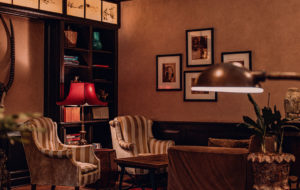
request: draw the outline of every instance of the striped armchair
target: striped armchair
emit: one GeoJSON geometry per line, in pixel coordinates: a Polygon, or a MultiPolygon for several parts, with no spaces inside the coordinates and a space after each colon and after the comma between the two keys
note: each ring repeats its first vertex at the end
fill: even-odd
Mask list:
{"type": "MultiPolygon", "coordinates": [[[[132,116],[128,115],[126,116],[120,116],[109,122],[111,131],[113,147],[116,151],[117,158],[139,156],[139,155],[158,154],[163,154],[167,153],[168,148],[175,145],[174,141],[170,140],[158,140],[153,137],[152,128],[152,124],[153,124],[152,120],[148,119],[143,116],[132,116]]],[[[140,169],[126,168],[126,171],[131,174],[144,174],[148,172],[140,169]]]]}
{"type": "Polygon", "coordinates": [[[57,135],[57,125],[50,118],[42,117],[27,121],[25,125],[31,129],[31,133],[22,133],[23,144],[30,173],[31,179],[32,189],[36,189],[36,185],[52,185],[52,190],[55,189],[55,185],[64,186],[73,186],[78,190],[80,186],[93,183],[100,178],[100,161],[95,155],[92,145],[77,146],[73,145],[65,145],[60,142],[57,135]]]}

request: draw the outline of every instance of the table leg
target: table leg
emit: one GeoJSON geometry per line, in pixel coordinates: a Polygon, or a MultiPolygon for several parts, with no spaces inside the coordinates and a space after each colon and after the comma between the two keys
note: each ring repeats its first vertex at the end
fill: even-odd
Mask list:
{"type": "Polygon", "coordinates": [[[123,178],[125,171],[125,167],[123,166],[121,166],[121,171],[119,185],[119,190],[122,190],[122,184],[123,178]]]}
{"type": "Polygon", "coordinates": [[[149,171],[151,180],[152,190],[156,190],[155,176],[155,170],[151,169],[149,171]]]}

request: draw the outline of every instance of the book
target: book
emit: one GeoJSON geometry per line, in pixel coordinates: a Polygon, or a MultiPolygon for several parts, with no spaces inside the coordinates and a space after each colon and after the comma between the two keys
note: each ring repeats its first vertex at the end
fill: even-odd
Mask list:
{"type": "Polygon", "coordinates": [[[64,122],[78,122],[82,121],[80,119],[80,107],[64,107],[64,122]]]}

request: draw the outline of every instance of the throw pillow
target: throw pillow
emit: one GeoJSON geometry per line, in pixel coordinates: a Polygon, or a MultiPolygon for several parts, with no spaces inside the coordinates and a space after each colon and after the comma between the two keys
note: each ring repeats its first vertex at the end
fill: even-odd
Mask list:
{"type": "Polygon", "coordinates": [[[249,146],[250,140],[248,139],[237,140],[235,139],[221,139],[213,138],[209,138],[208,141],[208,146],[218,147],[222,147],[237,148],[248,148],[249,146]]]}

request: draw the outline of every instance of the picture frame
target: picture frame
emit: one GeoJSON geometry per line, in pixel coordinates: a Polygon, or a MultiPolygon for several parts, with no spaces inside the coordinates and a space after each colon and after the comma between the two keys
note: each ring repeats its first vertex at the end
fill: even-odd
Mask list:
{"type": "Polygon", "coordinates": [[[164,55],[157,55],[156,58],[156,90],[159,91],[178,91],[182,90],[182,82],[181,84],[182,78],[182,54],[166,54],[164,55]]]}
{"type": "Polygon", "coordinates": [[[191,88],[196,82],[196,81],[200,74],[201,76],[202,71],[184,71],[184,101],[207,101],[216,102],[217,100],[217,92],[208,92],[192,91],[191,88]]]}
{"type": "Polygon", "coordinates": [[[119,15],[118,14],[118,4],[116,3],[114,3],[102,0],[102,22],[113,24],[118,24],[119,15]]]}
{"type": "Polygon", "coordinates": [[[27,1],[21,0],[13,0],[13,5],[15,5],[25,7],[36,9],[40,8],[39,7],[39,0],[25,0],[27,1]]]}
{"type": "Polygon", "coordinates": [[[85,9],[86,13],[85,18],[88,19],[99,21],[101,21],[101,17],[102,11],[101,7],[102,5],[101,0],[86,0],[85,9]]]}
{"type": "Polygon", "coordinates": [[[63,0],[39,0],[39,9],[45,11],[56,13],[62,14],[63,12],[63,0]]]}
{"type": "Polygon", "coordinates": [[[221,55],[221,59],[222,63],[226,63],[237,62],[241,63],[246,69],[251,70],[252,70],[252,52],[250,51],[238,51],[236,52],[222,52],[221,55]]]}
{"type": "Polygon", "coordinates": [[[186,65],[187,67],[191,67],[206,66],[214,64],[214,29],[212,28],[207,28],[203,29],[200,29],[186,30],[186,65]]]}
{"type": "Polygon", "coordinates": [[[83,0],[67,0],[66,9],[66,11],[67,15],[72,16],[84,18],[85,5],[85,1],[83,0]]]}

